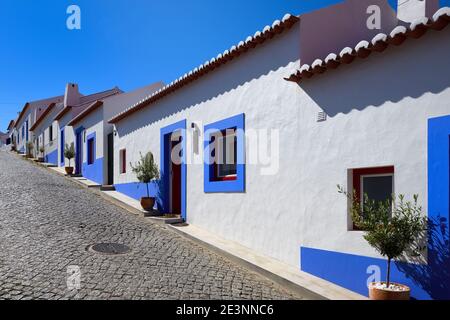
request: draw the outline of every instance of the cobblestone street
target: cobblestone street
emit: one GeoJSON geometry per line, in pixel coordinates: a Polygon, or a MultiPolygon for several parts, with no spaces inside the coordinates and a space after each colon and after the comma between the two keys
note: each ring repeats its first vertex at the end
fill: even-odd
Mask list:
{"type": "Polygon", "coordinates": [[[262,277],[249,271],[161,226],[148,223],[141,218],[113,205],[99,196],[61,177],[16,156],[0,150],[0,299],[287,299],[298,298],[262,277]],[[127,255],[107,256],[85,250],[90,245],[105,242],[117,242],[131,247],[132,251],[127,255]],[[67,266],[79,266],[81,273],[81,290],[69,290],[67,284],[67,266]]]}

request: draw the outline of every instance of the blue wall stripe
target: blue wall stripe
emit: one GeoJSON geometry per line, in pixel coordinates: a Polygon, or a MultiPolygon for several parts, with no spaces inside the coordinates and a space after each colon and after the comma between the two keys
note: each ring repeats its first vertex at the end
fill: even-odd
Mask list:
{"type": "MultiPolygon", "coordinates": [[[[387,261],[383,259],[369,257],[304,247],[301,247],[300,255],[301,257],[301,270],[307,272],[343,287],[366,296],[368,295],[367,280],[371,274],[366,273],[369,266],[378,266],[381,271],[381,280],[384,282],[387,268],[387,261]]],[[[412,290],[412,297],[416,299],[431,299],[431,296],[419,285],[412,279],[408,278],[403,271],[404,270],[417,267],[413,264],[397,263],[391,264],[391,280],[409,286],[412,290]]],[[[419,271],[420,267],[416,269],[419,271]]]]}
{"type": "MultiPolygon", "coordinates": [[[[142,183],[136,182],[130,182],[132,183],[116,184],[114,185],[117,191],[130,197],[136,200],[140,200],[142,197],[146,197],[147,196],[147,192],[146,185],[142,183]]],[[[152,183],[150,184],[149,185],[149,192],[151,197],[158,197],[158,187],[157,183],[152,183]]]]}
{"type": "Polygon", "coordinates": [[[44,161],[47,163],[58,165],[58,150],[56,150],[52,152],[45,155],[45,157],[44,161]]]}
{"type": "Polygon", "coordinates": [[[100,159],[95,159],[94,163],[90,165],[87,164],[87,162],[84,162],[82,166],[82,176],[101,185],[103,184],[103,158],[98,158],[100,159]]]}

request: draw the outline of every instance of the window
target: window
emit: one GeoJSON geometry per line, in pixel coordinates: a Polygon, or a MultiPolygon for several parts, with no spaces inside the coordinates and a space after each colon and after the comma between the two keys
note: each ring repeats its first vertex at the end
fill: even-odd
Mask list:
{"type": "Polygon", "coordinates": [[[245,115],[242,114],[208,125],[204,127],[205,145],[204,184],[205,193],[232,192],[245,192],[245,115]]]}
{"type": "Polygon", "coordinates": [[[92,165],[94,163],[95,159],[95,138],[93,137],[87,139],[87,161],[88,165],[92,165]]]}
{"type": "MultiPolygon", "coordinates": [[[[368,196],[369,200],[380,201],[385,201],[391,198],[394,192],[394,166],[388,166],[386,167],[381,167],[357,169],[353,169],[353,189],[358,200],[363,204],[364,194],[368,196]]],[[[356,230],[355,226],[352,227],[356,230]]]]}
{"type": "Polygon", "coordinates": [[[121,151],[120,149],[120,173],[122,174],[126,173],[126,149],[122,149],[121,151]]]}
{"type": "Polygon", "coordinates": [[[49,142],[52,142],[53,140],[53,128],[52,124],[49,128],[49,142]]]}
{"type": "Polygon", "coordinates": [[[218,181],[222,181],[237,180],[237,146],[236,129],[234,128],[232,129],[228,129],[224,131],[220,131],[220,134],[215,137],[215,147],[214,145],[215,161],[214,180],[218,181]]]}

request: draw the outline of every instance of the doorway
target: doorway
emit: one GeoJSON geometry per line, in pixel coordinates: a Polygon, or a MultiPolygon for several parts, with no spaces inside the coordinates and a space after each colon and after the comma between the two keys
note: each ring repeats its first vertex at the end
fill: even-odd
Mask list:
{"type": "Polygon", "coordinates": [[[170,178],[171,203],[170,208],[171,208],[170,212],[173,214],[181,215],[181,163],[180,159],[173,159],[174,156],[177,157],[178,150],[181,150],[181,146],[182,138],[180,132],[176,132],[171,134],[171,143],[170,178]]]}
{"type": "Polygon", "coordinates": [[[84,128],[80,128],[75,132],[76,140],[76,146],[75,165],[75,174],[80,175],[82,174],[82,170],[83,154],[82,155],[83,147],[83,136],[84,128]]]}
{"type": "Polygon", "coordinates": [[[65,129],[63,128],[61,128],[60,133],[60,166],[63,167],[64,167],[65,163],[65,157],[64,153],[65,147],[65,129]]]}
{"type": "Polygon", "coordinates": [[[114,133],[110,133],[107,137],[107,185],[111,186],[114,185],[114,133]]]}
{"type": "Polygon", "coordinates": [[[161,129],[161,182],[159,189],[160,206],[164,213],[179,214],[182,219],[186,221],[186,179],[187,172],[186,161],[186,139],[185,135],[186,127],[186,121],[184,120],[161,129]]]}

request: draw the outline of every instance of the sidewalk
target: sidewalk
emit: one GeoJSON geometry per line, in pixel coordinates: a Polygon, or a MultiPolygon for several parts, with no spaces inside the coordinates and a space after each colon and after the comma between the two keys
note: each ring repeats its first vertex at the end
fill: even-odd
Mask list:
{"type": "Polygon", "coordinates": [[[294,291],[298,292],[306,290],[310,292],[317,299],[323,298],[331,300],[367,300],[366,297],[304,272],[274,259],[256,253],[252,250],[235,242],[223,239],[205,230],[192,225],[180,227],[176,226],[170,226],[170,228],[196,242],[199,242],[212,250],[224,255],[238,263],[243,264],[248,268],[258,273],[262,274],[273,281],[294,291]]]}

